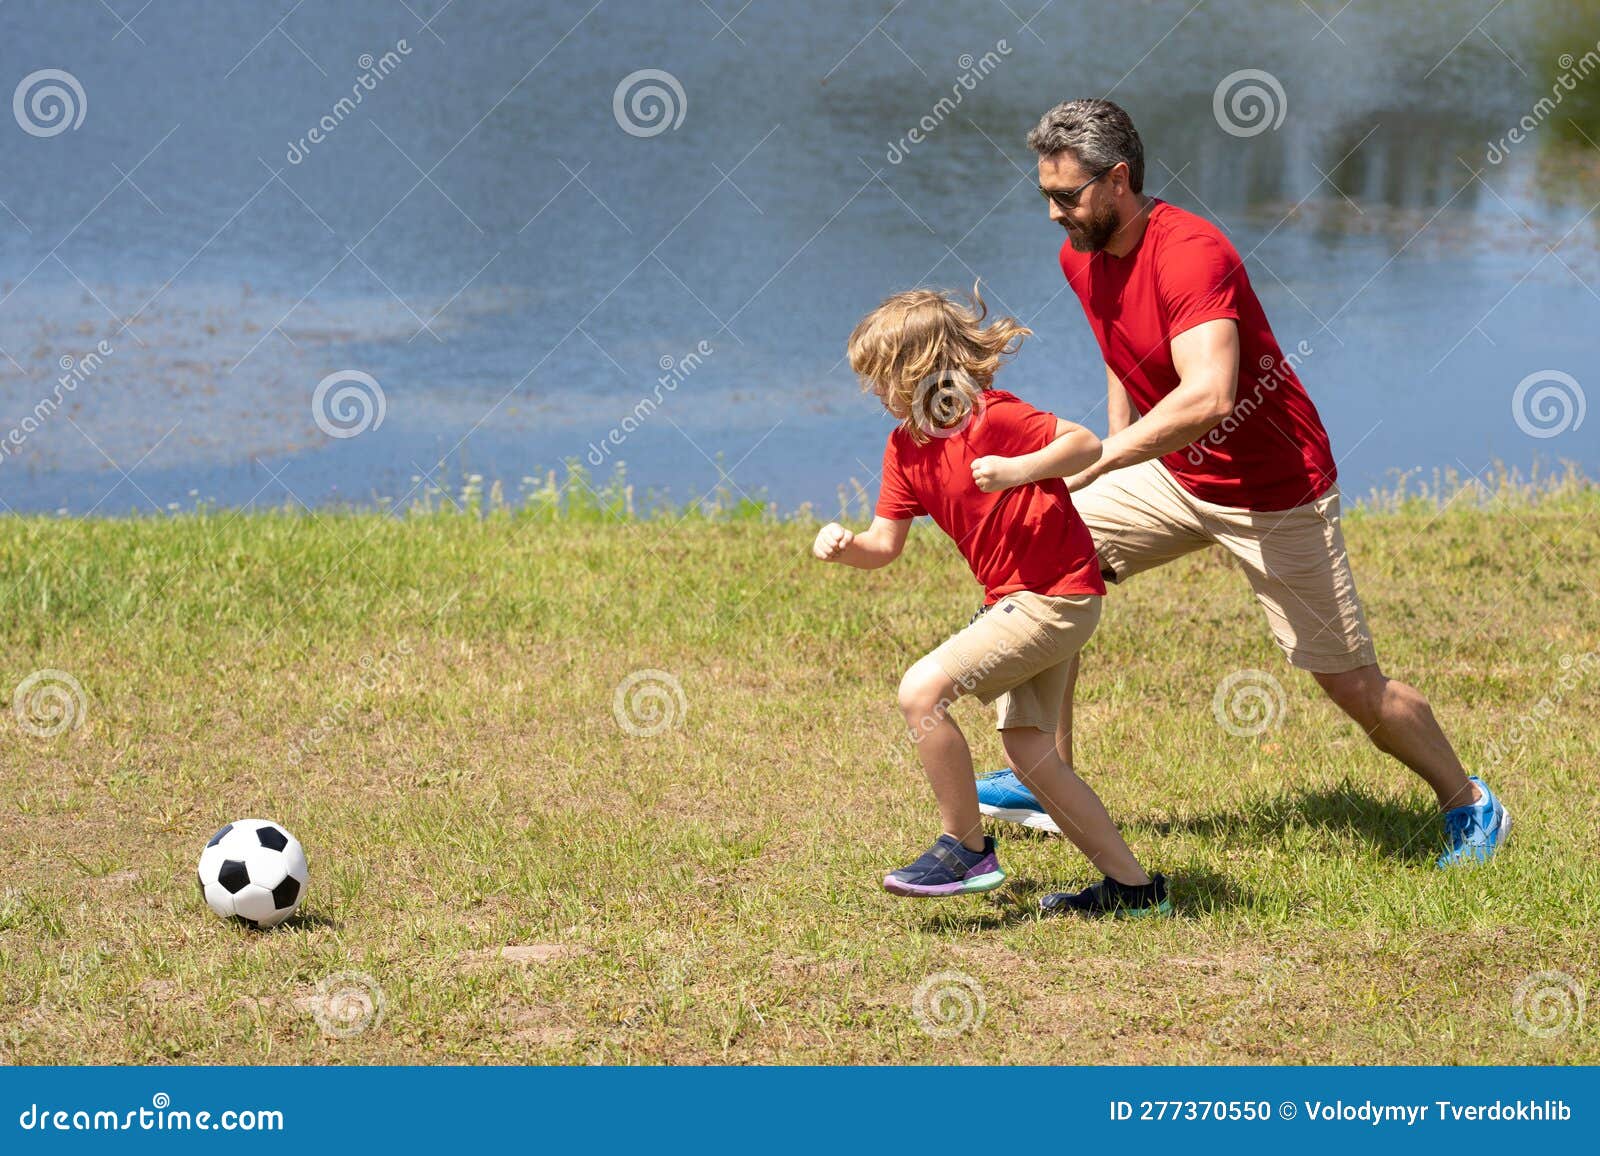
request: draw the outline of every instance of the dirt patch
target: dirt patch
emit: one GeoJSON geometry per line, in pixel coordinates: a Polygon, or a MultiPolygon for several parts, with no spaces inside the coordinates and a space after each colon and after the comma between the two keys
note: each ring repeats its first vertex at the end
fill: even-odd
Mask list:
{"type": "Polygon", "coordinates": [[[467,952],[458,957],[462,963],[471,966],[479,966],[496,962],[502,962],[526,966],[556,962],[592,954],[591,949],[582,945],[568,944],[544,943],[536,944],[508,945],[500,948],[488,948],[467,952]]]}

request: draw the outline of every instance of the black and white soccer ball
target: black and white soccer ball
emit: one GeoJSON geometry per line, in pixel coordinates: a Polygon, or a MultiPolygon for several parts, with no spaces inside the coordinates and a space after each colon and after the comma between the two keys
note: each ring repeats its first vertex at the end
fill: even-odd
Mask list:
{"type": "Polygon", "coordinates": [[[286,829],[271,821],[246,818],[229,824],[215,833],[204,848],[198,863],[198,882],[207,906],[221,918],[239,920],[258,929],[272,928],[294,914],[301,902],[309,879],[307,862],[302,846],[286,829]]]}

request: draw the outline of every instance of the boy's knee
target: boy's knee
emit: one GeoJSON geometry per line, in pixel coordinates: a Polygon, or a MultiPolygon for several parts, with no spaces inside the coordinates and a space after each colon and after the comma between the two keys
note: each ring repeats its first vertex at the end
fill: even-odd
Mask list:
{"type": "Polygon", "coordinates": [[[901,711],[909,721],[934,718],[943,714],[943,709],[948,706],[942,693],[947,680],[917,665],[908,671],[902,679],[898,692],[898,704],[901,711]]]}

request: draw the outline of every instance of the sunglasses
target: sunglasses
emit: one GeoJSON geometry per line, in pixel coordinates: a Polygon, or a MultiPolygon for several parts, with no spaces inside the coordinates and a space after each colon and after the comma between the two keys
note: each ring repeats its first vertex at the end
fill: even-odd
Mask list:
{"type": "Polygon", "coordinates": [[[1100,171],[1076,188],[1071,190],[1056,190],[1038,186],[1038,190],[1043,197],[1065,211],[1077,209],[1082,192],[1112,170],[1115,164],[1100,171]]]}

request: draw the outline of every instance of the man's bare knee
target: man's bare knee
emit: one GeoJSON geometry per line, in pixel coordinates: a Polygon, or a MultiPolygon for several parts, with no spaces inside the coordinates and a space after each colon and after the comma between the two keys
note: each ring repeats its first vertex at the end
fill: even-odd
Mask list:
{"type": "Polygon", "coordinates": [[[1381,722],[1383,698],[1389,681],[1375,664],[1352,671],[1333,674],[1314,673],[1314,678],[1337,706],[1370,733],[1381,722]]]}

